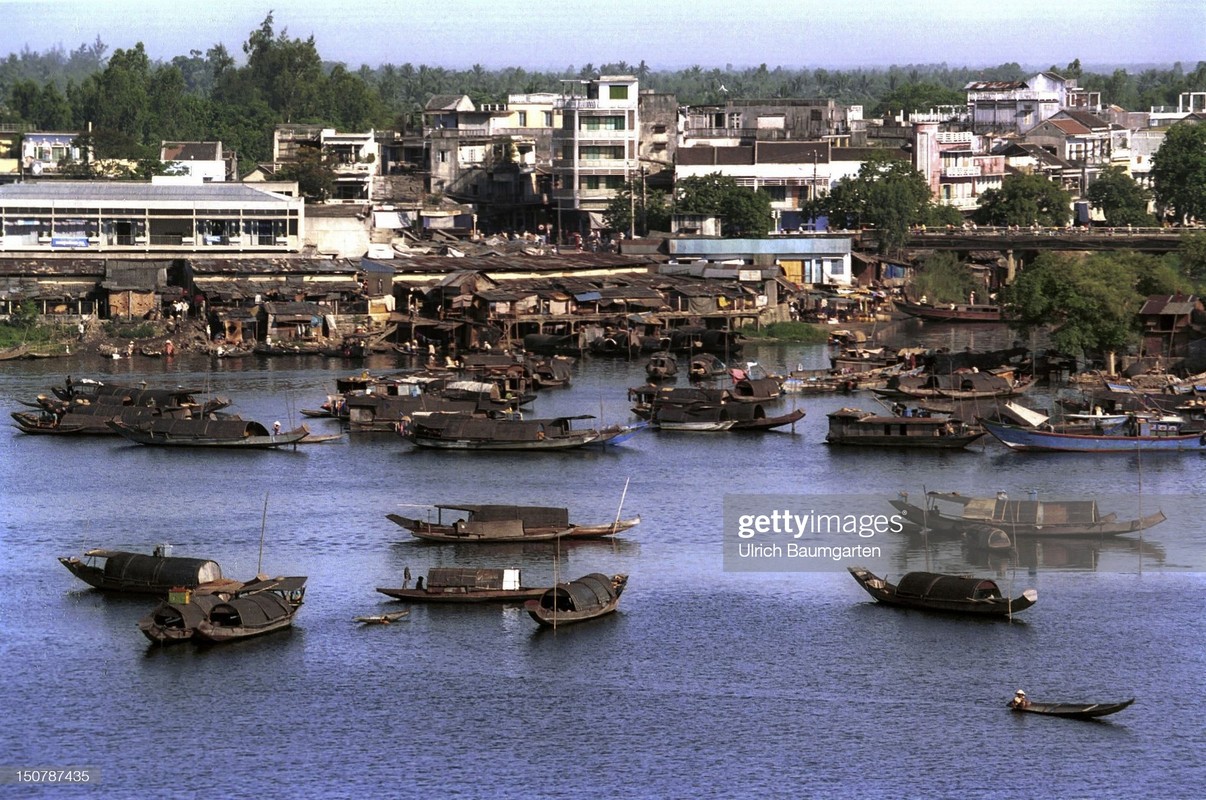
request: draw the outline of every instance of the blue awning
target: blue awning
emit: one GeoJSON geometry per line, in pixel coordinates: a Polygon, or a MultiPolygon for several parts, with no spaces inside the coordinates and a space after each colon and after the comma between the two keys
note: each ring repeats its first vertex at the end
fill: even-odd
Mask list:
{"type": "Polygon", "coordinates": [[[598,301],[602,299],[602,294],[597,291],[592,291],[574,295],[575,300],[582,302],[598,301]]]}

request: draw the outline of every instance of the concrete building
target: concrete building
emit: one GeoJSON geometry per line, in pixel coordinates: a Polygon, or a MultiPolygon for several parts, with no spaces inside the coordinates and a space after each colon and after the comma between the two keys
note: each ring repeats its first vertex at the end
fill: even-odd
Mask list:
{"type": "Polygon", "coordinates": [[[989,141],[968,131],[942,131],[938,122],[914,122],[913,127],[913,164],[926,180],[935,202],[951,206],[961,211],[971,211],[978,207],[980,195],[988,189],[1000,189],[1006,170],[1005,156],[989,152],[989,141]]]}
{"type": "Polygon", "coordinates": [[[639,149],[641,124],[639,110],[639,81],[632,75],[601,75],[595,79],[564,81],[565,91],[557,100],[556,108],[562,115],[562,124],[553,131],[553,198],[558,219],[557,227],[563,234],[574,230],[582,235],[605,228],[603,213],[618,191],[627,183],[640,175],[639,149]]]}
{"type": "Polygon", "coordinates": [[[973,133],[1024,134],[1064,108],[1091,112],[1100,109],[1100,93],[1086,91],[1076,86],[1076,80],[1064,77],[1052,72],[1042,72],[1020,81],[973,81],[964,86],[973,133]]]}

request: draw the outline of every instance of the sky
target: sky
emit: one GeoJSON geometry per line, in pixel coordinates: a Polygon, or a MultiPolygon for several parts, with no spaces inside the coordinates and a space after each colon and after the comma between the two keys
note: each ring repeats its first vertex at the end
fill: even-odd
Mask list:
{"type": "Polygon", "coordinates": [[[489,69],[516,66],[531,70],[552,70],[625,61],[634,65],[644,60],[651,69],[777,67],[839,68],[917,64],[981,67],[1011,62],[1041,68],[1081,60],[1082,66],[1167,65],[1180,60],[1188,71],[1206,56],[1206,0],[1117,0],[1078,4],[1065,0],[741,0],[561,0],[555,4],[531,0],[212,0],[200,3],[123,0],[0,0],[0,57],[25,50],[76,49],[99,38],[112,51],[142,42],[152,60],[166,60],[221,43],[242,64],[242,43],[272,12],[275,32],[296,39],[314,38],[320,57],[355,68],[390,63],[466,68],[478,63],[489,69]]]}

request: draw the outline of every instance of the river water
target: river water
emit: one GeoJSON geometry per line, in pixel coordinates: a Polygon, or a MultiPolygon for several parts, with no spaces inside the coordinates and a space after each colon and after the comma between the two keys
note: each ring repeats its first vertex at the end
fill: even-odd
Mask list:
{"type": "MultiPolygon", "coordinates": [[[[0,433],[0,650],[6,723],[0,731],[0,767],[92,768],[91,790],[4,785],[2,796],[207,797],[758,797],[1198,797],[1206,774],[1204,609],[1206,534],[1199,454],[1097,456],[1017,454],[989,442],[958,453],[852,451],[825,446],[826,413],[843,405],[874,407],[870,396],[788,397],[777,408],[805,407],[809,415],[794,429],[759,435],[644,433],[610,451],[509,455],[418,452],[395,435],[368,435],[282,452],[190,452],[141,447],[104,437],[84,441],[0,433]],[[958,544],[897,535],[881,537],[883,575],[927,568],[992,575],[1012,594],[1036,587],[1040,602],[1011,623],[936,616],[875,606],[839,563],[787,572],[728,571],[722,560],[726,495],[859,496],[867,505],[926,490],[1097,498],[1107,511],[1164,510],[1170,521],[1119,542],[1063,543],[1020,554],[1018,564],[980,562],[958,544]],[[165,541],[179,554],[216,559],[231,578],[256,573],[262,535],[265,573],[309,576],[306,603],[291,630],[216,648],[150,648],[134,624],[154,603],[90,591],[55,561],[93,547],[147,551],[165,541]],[[373,590],[447,565],[520,567],[532,586],[597,571],[631,576],[617,615],[578,626],[543,632],[517,607],[416,608],[397,625],[357,628],[352,617],[402,608],[373,590]],[[441,501],[565,505],[581,523],[613,519],[627,486],[622,512],[644,520],[617,542],[481,547],[417,543],[384,516],[441,501]],[[1018,687],[1037,700],[1138,699],[1134,706],[1100,724],[1009,714],[1004,705],[1018,687]]],[[[10,411],[66,376],[190,386],[232,397],[235,411],[268,424],[298,422],[298,409],[317,406],[352,365],[332,359],[131,360],[0,363],[0,405],[10,411]]],[[[572,388],[542,393],[528,416],[587,412],[612,422],[630,419],[624,390],[644,378],[640,363],[584,361],[572,388]]],[[[825,348],[762,344],[745,354],[772,369],[825,366],[825,348]]],[[[935,343],[964,346],[968,332],[925,329],[935,343]]],[[[392,357],[374,356],[368,368],[381,373],[399,366],[392,357]]],[[[1001,346],[979,328],[977,347],[1001,346]]]]}

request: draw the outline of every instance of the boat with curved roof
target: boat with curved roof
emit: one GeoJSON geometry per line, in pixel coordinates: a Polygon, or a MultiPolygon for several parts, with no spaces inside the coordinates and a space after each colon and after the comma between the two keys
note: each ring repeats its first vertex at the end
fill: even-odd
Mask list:
{"type": "Polygon", "coordinates": [[[908,572],[894,585],[862,567],[852,566],[847,568],[855,579],[876,601],[889,605],[920,610],[946,612],[986,616],[1007,617],[1031,607],[1037,600],[1037,590],[1028,588],[1018,597],[1012,599],[1004,595],[996,582],[989,579],[925,572],[908,572]]]}
{"type": "Polygon", "coordinates": [[[629,576],[622,574],[610,576],[599,573],[591,573],[576,580],[560,584],[545,591],[540,598],[527,601],[524,607],[533,620],[545,627],[555,627],[593,619],[615,612],[629,576]]]}

